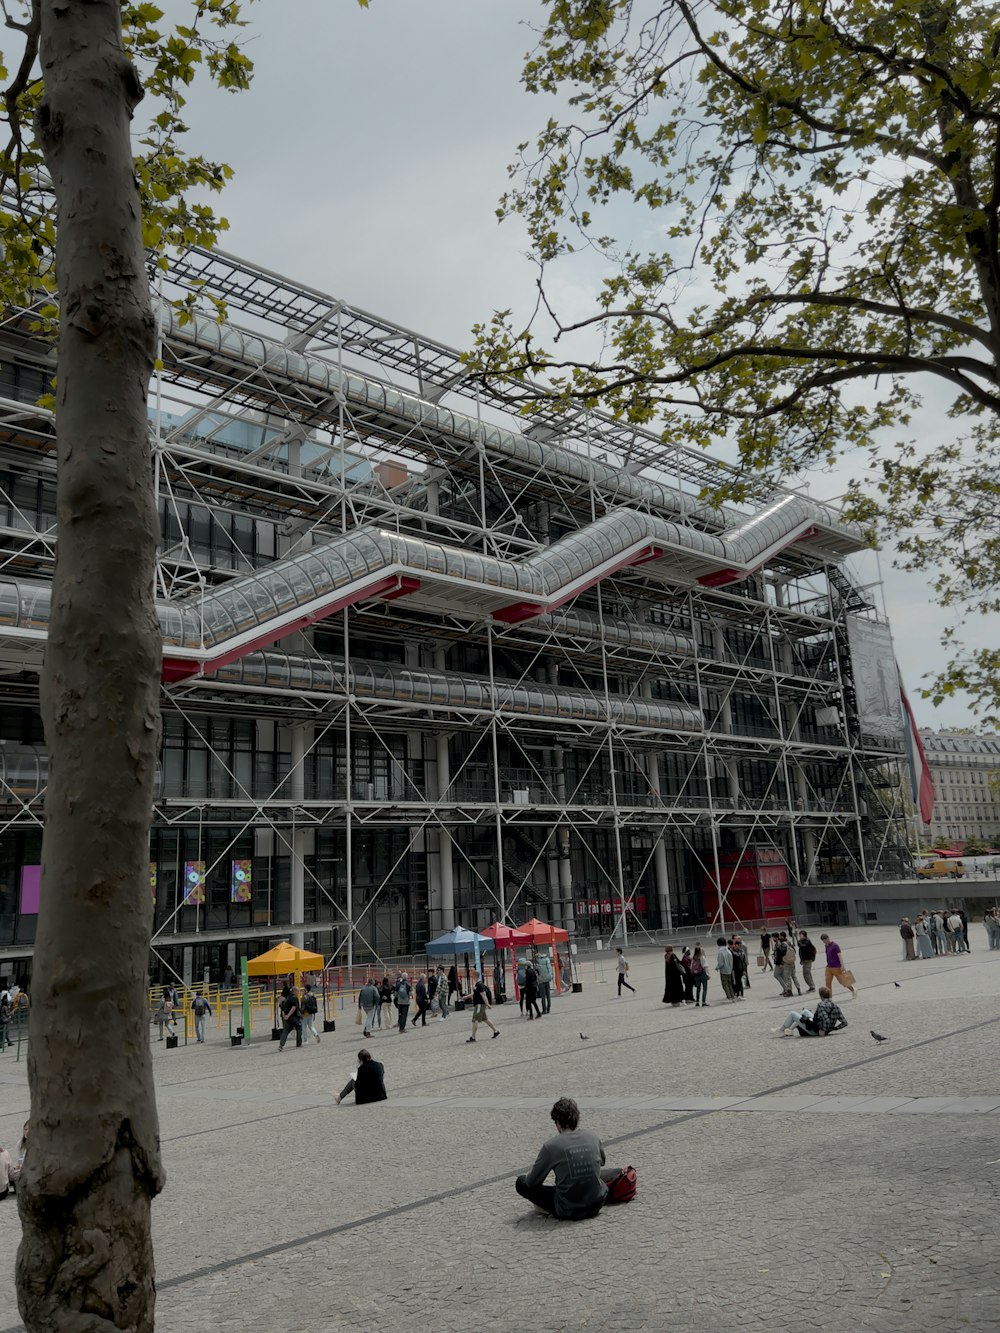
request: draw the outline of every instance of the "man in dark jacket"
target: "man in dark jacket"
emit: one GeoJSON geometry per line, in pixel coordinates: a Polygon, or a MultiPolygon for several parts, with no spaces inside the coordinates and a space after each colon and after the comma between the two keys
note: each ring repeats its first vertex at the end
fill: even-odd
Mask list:
{"type": "Polygon", "coordinates": [[[800,929],[798,941],[798,954],[802,969],[803,978],[807,984],[808,993],[814,992],[815,988],[812,971],[812,965],[816,958],[816,947],[809,938],[806,931],[800,929]]]}
{"type": "Polygon", "coordinates": [[[289,994],[281,1000],[280,1009],[283,1025],[283,1029],[279,1044],[278,1051],[283,1051],[289,1034],[294,1030],[296,1037],[296,1047],[302,1047],[302,1036],[301,1013],[296,987],[292,986],[289,990],[289,994]]]}
{"type": "Polygon", "coordinates": [[[416,1011],[411,1021],[412,1026],[416,1026],[417,1022],[421,1021],[422,1026],[426,1027],[426,1015],[430,1005],[429,994],[425,978],[422,974],[417,980],[415,993],[416,1005],[416,1011]]]}
{"type": "Polygon", "coordinates": [[[364,1104],[388,1099],[384,1081],[384,1066],[373,1059],[368,1049],[361,1049],[358,1054],[358,1069],[354,1077],[349,1079],[343,1090],[333,1098],[337,1105],[354,1090],[356,1105],[364,1104]]]}
{"type": "Polygon", "coordinates": [[[538,1004],[538,971],[530,961],[525,968],[524,993],[524,1004],[530,1021],[536,1016],[540,1018],[542,1014],[538,1004]]]}

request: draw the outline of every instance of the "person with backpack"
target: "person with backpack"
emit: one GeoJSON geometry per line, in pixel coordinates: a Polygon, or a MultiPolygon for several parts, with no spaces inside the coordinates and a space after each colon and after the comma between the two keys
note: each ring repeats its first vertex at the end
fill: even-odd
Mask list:
{"type": "Polygon", "coordinates": [[[196,990],[192,1005],[196,1038],[197,1043],[203,1044],[205,1040],[205,1028],[207,1016],[212,1014],[212,1008],[209,1001],[196,990]]]}
{"type": "Polygon", "coordinates": [[[316,1019],[318,1012],[318,1001],[310,983],[306,983],[304,989],[300,1007],[304,1032],[307,1037],[312,1036],[317,1043],[321,1040],[316,1025],[316,1019]]]}
{"type": "Polygon", "coordinates": [[[492,996],[488,987],[478,974],[474,974],[475,980],[472,997],[473,1010],[472,1017],[472,1035],[467,1039],[469,1044],[475,1042],[478,1025],[483,1022],[492,1030],[493,1038],[500,1036],[498,1028],[492,1023],[487,1014],[487,1008],[492,1008],[492,996]]]}
{"type": "Polygon", "coordinates": [[[398,1030],[401,1034],[407,1031],[407,1017],[412,990],[407,974],[403,973],[396,984],[395,993],[395,999],[398,1015],[398,1030]]]}
{"type": "Polygon", "coordinates": [[[579,1107],[573,1099],[562,1097],[555,1102],[550,1113],[557,1130],[557,1135],[544,1143],[531,1170],[515,1178],[516,1193],[544,1212],[561,1220],[580,1220],[595,1217],[604,1205],[607,1197],[607,1182],[620,1174],[617,1169],[607,1167],[605,1151],[599,1137],[591,1131],[579,1129],[579,1107]],[[554,1173],[555,1183],[551,1186],[543,1184],[550,1173],[554,1173]]]}
{"type": "Polygon", "coordinates": [[[815,988],[812,970],[812,965],[816,958],[816,948],[805,930],[800,930],[798,941],[798,954],[801,965],[803,978],[806,983],[808,993],[815,993],[815,988]]]}

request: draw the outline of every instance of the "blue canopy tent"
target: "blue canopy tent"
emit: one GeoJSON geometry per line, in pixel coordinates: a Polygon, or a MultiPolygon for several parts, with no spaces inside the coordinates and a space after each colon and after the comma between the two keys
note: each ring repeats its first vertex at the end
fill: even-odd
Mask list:
{"type": "Polygon", "coordinates": [[[494,948],[494,943],[491,938],[465,928],[456,927],[426,944],[424,952],[428,955],[457,955],[462,953],[467,955],[470,950],[474,952],[476,974],[480,974],[480,953],[494,948]]]}

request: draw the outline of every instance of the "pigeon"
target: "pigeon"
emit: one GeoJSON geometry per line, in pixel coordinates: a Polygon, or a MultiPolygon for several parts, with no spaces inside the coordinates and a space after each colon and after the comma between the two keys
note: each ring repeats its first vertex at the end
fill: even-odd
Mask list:
{"type": "Polygon", "coordinates": [[[901,988],[901,984],[897,981],[893,982],[895,988],[901,988]]]}
{"type": "Polygon", "coordinates": [[[877,1043],[881,1043],[885,1042],[890,1039],[878,1033],[873,1030],[870,1030],[871,1035],[876,1042],[877,1043]]]}
{"type": "Polygon", "coordinates": [[[586,1035],[581,1032],[580,1035],[581,1040],[585,1041],[591,1039],[586,1035]]]}

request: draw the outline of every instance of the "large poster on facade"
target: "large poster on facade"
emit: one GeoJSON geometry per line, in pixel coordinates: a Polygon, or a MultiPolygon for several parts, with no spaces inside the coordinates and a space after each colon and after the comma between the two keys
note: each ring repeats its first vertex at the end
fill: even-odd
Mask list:
{"type": "Polygon", "coordinates": [[[191,861],[185,863],[185,890],[182,905],[197,905],[204,904],[205,898],[206,867],[204,861],[191,861]]]}
{"type": "Polygon", "coordinates": [[[860,723],[864,732],[881,736],[895,736],[902,734],[902,715],[894,653],[888,625],[848,615],[847,626],[851,663],[860,723]]]}
{"type": "Polygon", "coordinates": [[[248,903],[251,899],[252,877],[252,861],[248,859],[232,860],[231,869],[231,903],[248,903]]]}

